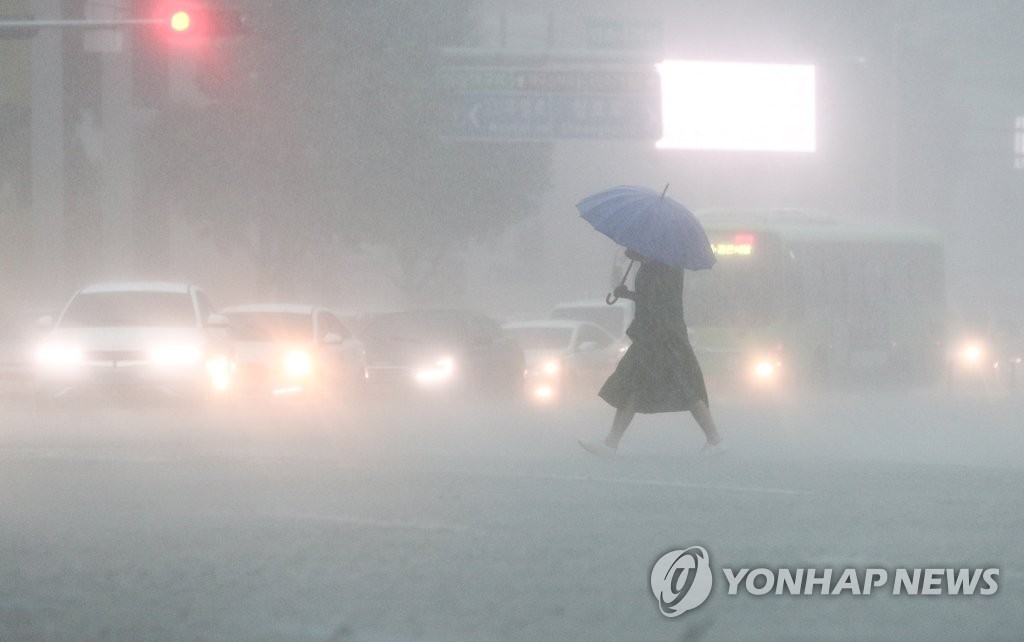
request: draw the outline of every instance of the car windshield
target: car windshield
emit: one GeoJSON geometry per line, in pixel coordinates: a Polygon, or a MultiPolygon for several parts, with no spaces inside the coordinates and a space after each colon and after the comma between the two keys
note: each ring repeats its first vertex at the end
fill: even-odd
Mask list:
{"type": "Polygon", "coordinates": [[[563,306],[554,309],[549,316],[554,319],[565,319],[591,322],[602,327],[614,337],[622,336],[626,329],[626,314],[624,308],[616,306],[605,306],[601,307],[587,306],[563,306]]]}
{"type": "Polygon", "coordinates": [[[523,350],[564,350],[570,347],[572,336],[572,330],[568,328],[546,327],[514,327],[505,329],[506,334],[516,341],[523,350]]]}
{"type": "Polygon", "coordinates": [[[197,317],[190,294],[183,292],[128,291],[124,292],[105,292],[79,293],[71,302],[60,322],[61,327],[193,327],[197,325],[197,317]]]}
{"type": "Polygon", "coordinates": [[[238,339],[244,341],[310,341],[313,335],[312,315],[293,313],[254,312],[239,313],[226,313],[229,320],[232,334],[238,339]]]}
{"type": "Polygon", "coordinates": [[[365,330],[365,335],[372,340],[385,340],[419,342],[447,342],[465,339],[465,325],[460,317],[453,314],[438,312],[440,313],[387,314],[376,317],[365,330]]]}

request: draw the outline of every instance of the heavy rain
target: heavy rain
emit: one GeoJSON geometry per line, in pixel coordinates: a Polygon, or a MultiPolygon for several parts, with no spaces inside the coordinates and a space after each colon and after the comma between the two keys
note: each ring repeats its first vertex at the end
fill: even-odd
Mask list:
{"type": "Polygon", "coordinates": [[[1024,625],[1024,252],[1024,38],[1024,4],[1005,0],[550,1],[446,0],[0,0],[0,640],[461,640],[1020,639],[1024,625]]]}

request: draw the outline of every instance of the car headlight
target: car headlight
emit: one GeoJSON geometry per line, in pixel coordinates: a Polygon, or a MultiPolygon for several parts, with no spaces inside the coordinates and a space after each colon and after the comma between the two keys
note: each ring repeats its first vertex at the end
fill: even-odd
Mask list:
{"type": "Polygon", "coordinates": [[[420,383],[427,384],[441,382],[448,380],[453,376],[455,367],[454,360],[450,357],[442,357],[436,361],[433,365],[421,368],[416,371],[415,376],[416,381],[420,383]]]}
{"type": "Polygon", "coordinates": [[[556,359],[551,359],[543,363],[540,368],[540,372],[545,375],[552,376],[557,375],[561,369],[561,363],[556,359]]]}
{"type": "Polygon", "coordinates": [[[49,367],[72,367],[81,363],[84,359],[83,351],[79,347],[63,344],[51,343],[47,343],[39,346],[36,352],[36,361],[41,365],[49,367]]]}
{"type": "Polygon", "coordinates": [[[285,375],[291,378],[305,378],[311,375],[313,370],[313,361],[310,355],[306,351],[300,350],[290,350],[285,355],[283,361],[283,366],[285,375]]]}
{"type": "Polygon", "coordinates": [[[979,364],[985,356],[986,352],[985,347],[982,343],[974,341],[964,343],[959,353],[960,359],[965,363],[972,366],[979,364]]]}
{"type": "Polygon", "coordinates": [[[764,381],[771,380],[776,377],[781,366],[781,362],[773,359],[762,358],[755,360],[753,367],[753,373],[756,379],[764,381]]]}
{"type": "Polygon", "coordinates": [[[533,388],[533,396],[537,399],[543,401],[547,401],[551,399],[555,396],[555,390],[551,385],[543,384],[544,385],[539,385],[533,388]]]}
{"type": "Polygon", "coordinates": [[[197,364],[202,360],[203,352],[201,348],[192,344],[167,344],[153,347],[149,351],[149,358],[150,362],[160,366],[184,366],[197,364]]]}
{"type": "Polygon", "coordinates": [[[205,365],[210,383],[214,390],[220,391],[224,391],[229,388],[235,367],[234,361],[226,355],[222,354],[216,354],[211,356],[206,360],[205,365]]]}

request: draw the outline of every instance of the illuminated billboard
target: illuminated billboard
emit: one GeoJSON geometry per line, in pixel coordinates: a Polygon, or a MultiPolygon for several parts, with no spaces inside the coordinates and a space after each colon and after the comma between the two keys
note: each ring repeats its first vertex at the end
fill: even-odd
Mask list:
{"type": "Polygon", "coordinates": [[[769,64],[667,60],[657,66],[662,82],[662,137],[657,143],[658,148],[666,149],[813,152],[816,146],[815,131],[815,69],[813,65],[769,64]]]}

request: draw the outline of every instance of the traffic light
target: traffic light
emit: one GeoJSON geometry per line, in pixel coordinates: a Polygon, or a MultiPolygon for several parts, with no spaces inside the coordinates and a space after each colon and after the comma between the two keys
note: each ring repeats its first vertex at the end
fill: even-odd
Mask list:
{"type": "Polygon", "coordinates": [[[172,31],[182,33],[186,32],[191,28],[192,24],[191,14],[186,10],[179,10],[171,15],[169,24],[172,31]]]}
{"type": "Polygon", "coordinates": [[[165,33],[169,43],[186,46],[200,46],[210,40],[239,35],[244,35],[250,32],[248,16],[245,12],[217,7],[213,2],[200,2],[196,0],[166,0],[156,4],[151,16],[165,33]]]}

